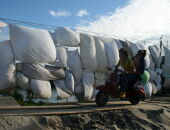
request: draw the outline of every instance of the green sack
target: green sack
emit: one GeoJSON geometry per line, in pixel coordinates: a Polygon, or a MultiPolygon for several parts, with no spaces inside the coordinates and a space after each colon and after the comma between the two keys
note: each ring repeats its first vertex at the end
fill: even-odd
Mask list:
{"type": "Polygon", "coordinates": [[[145,70],[143,74],[141,75],[142,81],[140,81],[144,84],[145,84],[149,81],[150,75],[148,72],[148,71],[145,70]]]}

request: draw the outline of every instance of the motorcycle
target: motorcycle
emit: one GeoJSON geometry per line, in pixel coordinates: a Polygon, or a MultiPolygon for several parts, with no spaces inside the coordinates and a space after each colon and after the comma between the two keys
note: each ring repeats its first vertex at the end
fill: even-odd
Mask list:
{"type": "MultiPolygon", "coordinates": [[[[113,72],[112,70],[108,77],[109,78],[105,80],[105,85],[100,85],[95,89],[99,90],[95,98],[95,101],[98,106],[104,106],[108,101],[110,97],[115,98],[119,98],[120,87],[119,85],[120,79],[120,74],[126,73],[125,72],[119,69],[115,69],[113,72]]],[[[145,100],[145,93],[143,88],[140,84],[140,80],[136,80],[138,81],[135,81],[135,84],[131,84],[129,83],[127,87],[128,87],[126,93],[126,97],[122,99],[122,98],[119,99],[123,100],[127,100],[130,101],[131,104],[134,105],[138,104],[141,100],[145,100]]]]}

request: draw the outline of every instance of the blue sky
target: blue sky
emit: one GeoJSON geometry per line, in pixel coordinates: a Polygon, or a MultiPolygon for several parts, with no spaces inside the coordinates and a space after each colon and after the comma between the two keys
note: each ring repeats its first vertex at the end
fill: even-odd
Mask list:
{"type": "Polygon", "coordinates": [[[1,5],[0,12],[0,17],[31,22],[44,24],[58,26],[64,26],[74,28],[85,31],[91,32],[95,32],[105,34],[109,34],[109,36],[113,36],[115,38],[125,40],[138,41],[152,37],[157,37],[158,39],[163,35],[170,35],[170,14],[169,16],[170,8],[170,0],[0,0],[1,5]]]}
{"type": "Polygon", "coordinates": [[[26,21],[45,24],[53,25],[58,26],[64,26],[73,27],[73,28],[79,24],[82,24],[85,20],[86,22],[90,21],[94,21],[96,20],[101,16],[107,14],[110,12],[114,12],[116,8],[120,8],[127,4],[127,0],[1,0],[0,17],[1,17],[18,20],[26,21]],[[79,11],[79,15],[78,17],[78,13],[79,11]]]}

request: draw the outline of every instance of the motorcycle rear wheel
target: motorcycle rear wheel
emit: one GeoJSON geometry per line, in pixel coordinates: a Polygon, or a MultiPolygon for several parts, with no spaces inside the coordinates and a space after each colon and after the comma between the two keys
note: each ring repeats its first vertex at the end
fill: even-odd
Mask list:
{"type": "Polygon", "coordinates": [[[130,99],[130,103],[133,105],[137,105],[140,101],[140,98],[138,97],[133,97],[130,99]]]}
{"type": "Polygon", "coordinates": [[[99,106],[103,106],[108,102],[109,96],[102,91],[99,91],[96,96],[95,99],[96,104],[99,106]]]}

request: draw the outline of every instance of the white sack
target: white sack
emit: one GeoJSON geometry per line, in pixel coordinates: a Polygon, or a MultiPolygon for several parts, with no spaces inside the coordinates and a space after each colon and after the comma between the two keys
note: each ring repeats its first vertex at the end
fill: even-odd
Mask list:
{"type": "Polygon", "coordinates": [[[1,42],[0,43],[0,66],[6,65],[14,61],[14,55],[12,51],[11,45],[9,44],[11,44],[9,40],[1,42]]]}
{"type": "Polygon", "coordinates": [[[156,79],[157,73],[153,70],[149,70],[151,69],[147,70],[150,75],[150,76],[149,80],[152,81],[156,79]]]}
{"type": "Polygon", "coordinates": [[[129,42],[130,43],[130,47],[129,51],[131,52],[129,52],[131,56],[132,57],[136,55],[139,49],[140,50],[141,49],[139,45],[136,43],[129,42]]]}
{"type": "Polygon", "coordinates": [[[146,97],[147,98],[149,98],[152,94],[152,84],[150,82],[146,83],[145,85],[143,85],[146,97]]]}
{"type": "Polygon", "coordinates": [[[60,99],[64,99],[69,98],[72,94],[72,92],[68,89],[66,85],[65,80],[55,80],[57,81],[53,81],[57,92],[57,98],[60,99]]]}
{"type": "Polygon", "coordinates": [[[158,67],[159,68],[162,61],[162,55],[161,57],[160,52],[161,50],[159,45],[152,45],[154,46],[150,46],[149,49],[152,56],[154,62],[157,68],[158,67]]]}
{"type": "Polygon", "coordinates": [[[119,51],[122,47],[121,42],[119,40],[115,39],[116,44],[117,44],[118,49],[119,51]]]}
{"type": "Polygon", "coordinates": [[[53,62],[56,58],[56,50],[52,39],[48,31],[39,29],[30,28],[22,26],[14,25],[10,24],[9,26],[10,32],[10,38],[15,55],[17,59],[25,63],[46,63],[53,62]]]}
{"type": "Polygon", "coordinates": [[[88,72],[92,72],[96,71],[97,67],[96,53],[96,49],[95,44],[94,37],[93,37],[89,35],[84,34],[80,34],[80,40],[81,38],[80,47],[80,55],[83,66],[84,69],[88,72]]]}
{"type": "Polygon", "coordinates": [[[57,96],[58,99],[66,99],[70,97],[71,97],[71,95],[67,93],[60,88],[56,86],[57,96]]]}
{"type": "Polygon", "coordinates": [[[23,63],[22,66],[22,73],[29,78],[33,79],[44,80],[57,80],[58,78],[50,73],[49,70],[45,69],[45,67],[39,64],[27,64],[23,63]]]}
{"type": "Polygon", "coordinates": [[[151,82],[152,86],[152,94],[156,94],[159,90],[158,89],[154,82],[151,82]]]}
{"type": "Polygon", "coordinates": [[[57,87],[69,94],[72,94],[74,91],[74,86],[75,86],[74,82],[74,78],[72,73],[68,71],[65,71],[66,75],[65,79],[61,80],[57,80],[53,81],[56,87],[57,87]]]}
{"type": "Polygon", "coordinates": [[[149,54],[149,58],[150,64],[148,68],[149,69],[154,70],[155,68],[155,64],[151,55],[152,54],[149,54]]]}
{"type": "Polygon", "coordinates": [[[65,70],[66,76],[65,82],[68,89],[72,92],[74,92],[74,85],[75,87],[74,77],[72,73],[68,71],[66,71],[65,70]]]}
{"type": "Polygon", "coordinates": [[[148,70],[149,75],[150,73],[150,77],[149,81],[154,82],[156,86],[158,91],[161,89],[161,78],[160,74],[153,70],[148,70]]]}
{"type": "Polygon", "coordinates": [[[31,79],[30,83],[31,89],[35,97],[39,98],[48,99],[51,97],[51,85],[49,81],[38,80],[32,79],[31,79]]]}
{"type": "Polygon", "coordinates": [[[106,76],[104,73],[95,72],[95,87],[96,87],[100,85],[104,85],[105,84],[105,80],[106,76]]]}
{"type": "Polygon", "coordinates": [[[80,34],[68,28],[62,27],[60,27],[56,29],[53,35],[53,38],[56,43],[56,44],[60,44],[61,45],[73,47],[75,46],[79,46],[80,40],[80,34]]]}
{"type": "Polygon", "coordinates": [[[67,52],[66,48],[65,48],[61,46],[56,45],[56,59],[54,63],[51,63],[58,67],[66,67],[67,65],[67,59],[68,55],[67,57],[67,52]]]}
{"type": "Polygon", "coordinates": [[[24,90],[28,90],[29,88],[29,79],[21,73],[19,72],[17,72],[17,80],[16,84],[20,89],[24,90]]]}
{"type": "Polygon", "coordinates": [[[76,86],[77,85],[78,85],[81,79],[83,70],[82,65],[80,58],[80,56],[78,50],[74,50],[76,51],[68,51],[68,61],[67,59],[68,63],[67,63],[70,70],[73,74],[74,76],[76,86]]]}
{"type": "Polygon", "coordinates": [[[165,55],[165,61],[162,68],[163,72],[163,74],[170,74],[170,49],[166,47],[164,47],[165,55]]]}
{"type": "Polygon", "coordinates": [[[105,73],[95,72],[95,79],[100,80],[104,80],[105,78],[105,73]]]}
{"type": "Polygon", "coordinates": [[[119,60],[119,51],[116,43],[114,39],[108,38],[99,37],[99,39],[103,41],[104,43],[104,45],[107,56],[108,65],[110,68],[116,65],[117,65],[117,64],[119,60]]]}
{"type": "Polygon", "coordinates": [[[61,89],[61,90],[69,95],[73,94],[72,93],[72,92],[68,87],[66,84],[65,80],[55,80],[54,82],[53,80],[56,90],[57,88],[61,89]]]}
{"type": "Polygon", "coordinates": [[[58,78],[56,79],[61,79],[65,78],[65,72],[63,68],[60,68],[55,66],[45,65],[45,69],[47,69],[50,73],[56,77],[58,78]]]}
{"type": "Polygon", "coordinates": [[[16,74],[15,76],[16,72],[16,68],[14,63],[12,63],[10,64],[1,66],[0,69],[0,90],[11,88],[16,86],[16,74]]]}
{"type": "Polygon", "coordinates": [[[84,98],[87,100],[89,100],[93,98],[93,91],[94,87],[93,89],[94,81],[94,73],[88,72],[83,72],[82,78],[82,82],[84,90],[84,98]]]}
{"type": "Polygon", "coordinates": [[[104,72],[102,73],[106,72],[108,67],[109,67],[108,64],[106,52],[105,47],[103,42],[96,37],[95,38],[96,53],[97,65],[97,70],[95,71],[100,72],[104,72]]]}

